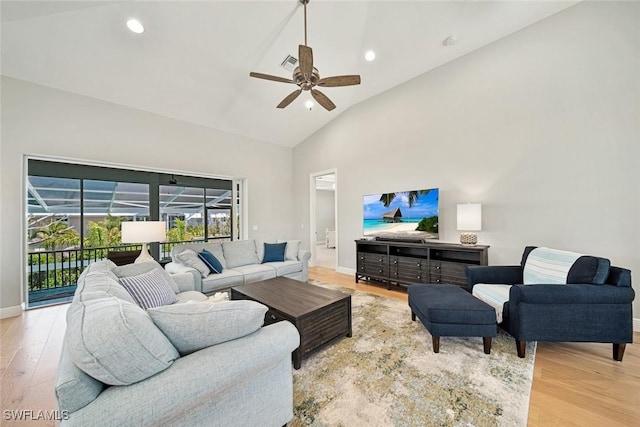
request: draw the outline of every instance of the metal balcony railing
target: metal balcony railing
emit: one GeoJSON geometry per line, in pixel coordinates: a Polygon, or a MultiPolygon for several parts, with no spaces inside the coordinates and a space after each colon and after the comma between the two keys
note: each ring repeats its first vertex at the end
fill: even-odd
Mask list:
{"type": "MultiPolygon", "coordinates": [[[[125,245],[105,247],[51,250],[28,252],[27,257],[26,276],[29,295],[29,303],[71,297],[75,291],[78,278],[88,265],[97,261],[106,259],[109,251],[124,251],[141,250],[141,244],[135,245],[125,245]]],[[[196,243],[199,241],[181,241],[159,243],[160,259],[170,258],[171,249],[178,244],[185,243],[196,243]]],[[[226,241],[231,240],[227,235],[220,237],[211,237],[207,240],[226,241]]]]}

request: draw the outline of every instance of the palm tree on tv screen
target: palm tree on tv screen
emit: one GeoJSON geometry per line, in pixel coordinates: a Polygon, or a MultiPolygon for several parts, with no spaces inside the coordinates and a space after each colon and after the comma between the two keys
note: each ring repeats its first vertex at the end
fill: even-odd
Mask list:
{"type": "MultiPolygon", "coordinates": [[[[399,194],[406,194],[408,199],[409,208],[411,208],[415,202],[416,202],[420,196],[427,195],[432,189],[428,189],[426,190],[413,191],[403,192],[399,194]]],[[[380,200],[383,203],[384,207],[389,207],[392,202],[396,197],[396,193],[386,193],[381,195],[380,200]]]]}

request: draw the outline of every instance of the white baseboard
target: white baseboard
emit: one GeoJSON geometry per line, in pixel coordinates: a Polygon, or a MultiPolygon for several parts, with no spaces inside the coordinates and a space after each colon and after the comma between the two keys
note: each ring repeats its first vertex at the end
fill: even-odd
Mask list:
{"type": "Polygon", "coordinates": [[[640,332],[640,318],[634,318],[633,321],[633,330],[636,332],[640,332]]]}
{"type": "Polygon", "coordinates": [[[20,316],[21,315],[23,310],[21,306],[11,306],[13,307],[0,308],[0,319],[2,319],[11,317],[20,316]]]}
{"type": "Polygon", "coordinates": [[[353,275],[355,275],[356,271],[355,269],[345,268],[347,267],[342,267],[338,266],[336,270],[336,272],[344,274],[353,275]]]}

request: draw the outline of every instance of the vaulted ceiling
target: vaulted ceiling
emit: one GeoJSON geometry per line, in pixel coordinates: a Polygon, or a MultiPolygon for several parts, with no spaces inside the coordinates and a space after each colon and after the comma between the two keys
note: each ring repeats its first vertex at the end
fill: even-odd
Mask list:
{"type": "Polygon", "coordinates": [[[303,104],[312,97],[306,91],[286,109],[275,109],[276,105],[297,87],[292,85],[249,78],[249,71],[255,71],[290,78],[292,73],[279,66],[288,54],[297,57],[298,45],[303,43],[303,6],[296,0],[258,1],[1,1],[2,30],[2,57],[1,70],[3,75],[285,146],[294,146],[354,105],[521,29],[577,3],[573,1],[339,1],[311,0],[308,6],[308,44],[313,48],[314,64],[323,76],[357,74],[363,76],[360,86],[321,89],[338,107],[329,113],[317,105],[310,111],[303,104]],[[124,23],[134,16],[146,27],[142,34],[131,33],[124,23]],[[368,63],[363,56],[369,48],[376,52],[376,60],[368,63]],[[448,47],[442,42],[453,34],[458,40],[448,47]]]}

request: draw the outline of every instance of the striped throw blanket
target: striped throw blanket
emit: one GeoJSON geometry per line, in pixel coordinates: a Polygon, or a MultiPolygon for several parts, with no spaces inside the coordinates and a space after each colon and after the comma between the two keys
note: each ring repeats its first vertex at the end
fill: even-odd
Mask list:
{"type": "Polygon", "coordinates": [[[575,261],[583,255],[577,253],[552,249],[544,247],[540,247],[531,251],[528,256],[523,271],[523,282],[525,285],[530,284],[566,284],[569,271],[575,261]]]}
{"type": "Polygon", "coordinates": [[[512,285],[504,284],[477,284],[473,287],[472,294],[473,296],[486,303],[495,309],[497,323],[501,323],[503,320],[503,313],[504,303],[509,300],[509,292],[512,285]]]}

